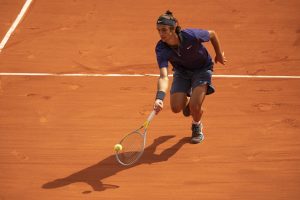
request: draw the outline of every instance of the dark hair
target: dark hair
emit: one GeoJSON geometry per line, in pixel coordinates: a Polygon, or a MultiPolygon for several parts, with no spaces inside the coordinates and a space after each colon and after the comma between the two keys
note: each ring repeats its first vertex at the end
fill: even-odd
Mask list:
{"type": "Polygon", "coordinates": [[[181,30],[181,26],[180,28],[178,20],[174,17],[172,12],[169,10],[168,9],[165,13],[160,16],[159,17],[157,21],[157,24],[162,24],[169,25],[171,29],[174,29],[175,27],[175,31],[178,35],[179,34],[181,30]]]}

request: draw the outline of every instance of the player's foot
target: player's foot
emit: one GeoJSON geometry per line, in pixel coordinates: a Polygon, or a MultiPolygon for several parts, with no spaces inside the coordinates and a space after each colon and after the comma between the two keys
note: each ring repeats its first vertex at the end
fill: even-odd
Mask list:
{"type": "Polygon", "coordinates": [[[183,108],[182,112],[185,117],[189,117],[191,115],[189,106],[189,102],[184,109],[183,108]]]}
{"type": "Polygon", "coordinates": [[[204,139],[204,135],[202,131],[202,123],[198,124],[192,124],[192,132],[191,143],[195,144],[199,143],[204,139]]]}

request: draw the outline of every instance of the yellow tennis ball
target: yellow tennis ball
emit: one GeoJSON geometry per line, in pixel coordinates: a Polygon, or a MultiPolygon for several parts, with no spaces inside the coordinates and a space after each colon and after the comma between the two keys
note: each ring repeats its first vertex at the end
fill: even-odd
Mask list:
{"type": "Polygon", "coordinates": [[[114,150],[117,151],[121,151],[123,147],[122,146],[121,144],[117,144],[114,146],[114,150]]]}

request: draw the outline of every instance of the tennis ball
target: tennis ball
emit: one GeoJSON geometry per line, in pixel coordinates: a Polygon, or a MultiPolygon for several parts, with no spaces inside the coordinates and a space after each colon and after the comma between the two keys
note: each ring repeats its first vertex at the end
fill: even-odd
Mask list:
{"type": "Polygon", "coordinates": [[[117,151],[121,151],[123,147],[122,146],[121,144],[117,144],[114,146],[114,150],[117,151]]]}

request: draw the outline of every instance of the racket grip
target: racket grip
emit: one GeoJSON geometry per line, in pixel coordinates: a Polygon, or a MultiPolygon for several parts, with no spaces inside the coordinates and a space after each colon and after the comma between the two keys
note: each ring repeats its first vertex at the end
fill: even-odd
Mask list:
{"type": "Polygon", "coordinates": [[[150,114],[147,120],[149,122],[152,120],[155,115],[155,114],[156,113],[154,109],[150,114]]]}

